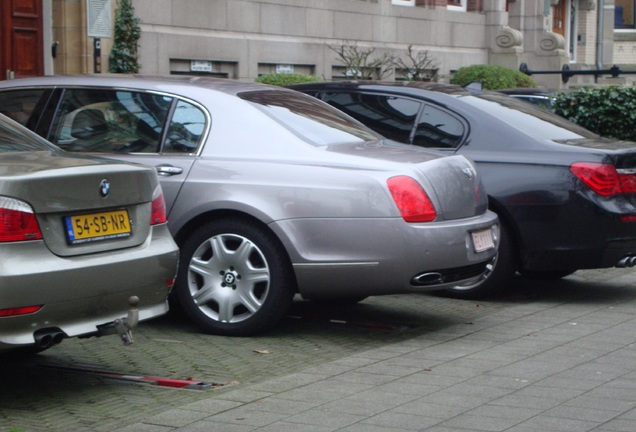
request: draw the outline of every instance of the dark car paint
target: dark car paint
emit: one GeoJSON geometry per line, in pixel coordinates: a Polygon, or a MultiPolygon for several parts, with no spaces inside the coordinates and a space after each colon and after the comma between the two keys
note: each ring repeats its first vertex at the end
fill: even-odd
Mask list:
{"type": "MultiPolygon", "coordinates": [[[[303,84],[290,87],[325,100],[325,94],[329,92],[358,92],[402,96],[424,101],[451,111],[469,125],[458,149],[437,148],[443,152],[463,154],[476,162],[489,195],[490,206],[513,232],[520,260],[520,270],[543,271],[562,271],[616,266],[623,257],[636,254],[636,222],[622,222],[619,217],[626,214],[636,214],[636,195],[623,195],[607,198],[595,194],[569,172],[571,163],[584,161],[616,164],[617,168],[636,167],[636,144],[603,139],[581,128],[580,132],[588,139],[572,141],[562,140],[558,141],[538,140],[464,102],[465,97],[475,97],[474,93],[456,86],[425,83],[387,83],[333,82],[318,84],[303,84]]],[[[487,92],[489,99],[505,98],[510,104],[522,104],[522,110],[539,110],[522,101],[511,101],[509,97],[487,92]]],[[[374,129],[374,124],[358,119],[374,129]]]]}

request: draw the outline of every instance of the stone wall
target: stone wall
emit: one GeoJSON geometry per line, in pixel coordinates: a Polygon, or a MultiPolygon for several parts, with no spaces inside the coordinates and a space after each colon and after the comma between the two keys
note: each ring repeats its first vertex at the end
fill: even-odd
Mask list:
{"type": "MultiPolygon", "coordinates": [[[[485,16],[478,11],[470,12],[447,11],[445,7],[433,7],[428,3],[413,7],[392,5],[390,1],[294,0],[267,1],[215,0],[135,0],[136,15],[142,20],[142,37],[140,41],[140,61],[143,73],[191,73],[192,60],[201,72],[243,80],[252,80],[261,74],[275,71],[277,66],[292,66],[295,72],[310,73],[329,79],[342,73],[336,54],[328,47],[354,41],[362,48],[374,48],[377,55],[389,54],[403,56],[409,44],[420,50],[426,50],[439,62],[441,75],[448,75],[451,70],[467,65],[488,63],[488,48],[486,39],[485,16]]],[[[471,1],[471,8],[481,7],[481,1],[471,1]]]]}

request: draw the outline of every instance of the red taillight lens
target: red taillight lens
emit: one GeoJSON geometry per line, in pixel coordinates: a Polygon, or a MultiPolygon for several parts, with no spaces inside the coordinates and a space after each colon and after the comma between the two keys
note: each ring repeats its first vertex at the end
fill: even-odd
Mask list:
{"type": "Polygon", "coordinates": [[[570,168],[570,171],[586,185],[595,192],[602,196],[609,196],[621,193],[622,189],[617,171],[613,165],[596,163],[582,162],[573,164],[570,168]]]}
{"type": "Polygon", "coordinates": [[[408,222],[426,222],[433,221],[437,216],[436,211],[429,197],[419,183],[410,177],[404,176],[396,176],[387,180],[387,185],[398,208],[404,220],[408,222]]]}
{"type": "Polygon", "coordinates": [[[619,169],[617,170],[623,193],[636,193],[636,170],[632,169],[619,169]]]}
{"type": "Polygon", "coordinates": [[[167,219],[166,208],[164,197],[162,191],[159,186],[155,191],[153,195],[152,205],[151,210],[151,225],[165,223],[167,219]]]}
{"type": "Polygon", "coordinates": [[[624,193],[636,193],[636,171],[627,169],[621,169],[617,170],[613,165],[587,162],[574,163],[570,168],[571,172],[592,190],[602,196],[609,196],[624,193]]]}
{"type": "Polygon", "coordinates": [[[6,317],[11,316],[24,315],[34,313],[38,311],[42,308],[42,305],[37,305],[35,306],[30,306],[13,308],[3,309],[0,310],[0,317],[6,317]]]}
{"type": "Polygon", "coordinates": [[[0,242],[9,242],[42,239],[42,234],[39,225],[30,205],[22,201],[10,198],[0,197],[0,242]]]}

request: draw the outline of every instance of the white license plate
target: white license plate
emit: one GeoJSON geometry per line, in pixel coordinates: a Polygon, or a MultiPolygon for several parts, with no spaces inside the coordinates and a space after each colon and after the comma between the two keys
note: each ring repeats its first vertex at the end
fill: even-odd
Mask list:
{"type": "Polygon", "coordinates": [[[490,228],[484,230],[473,232],[471,233],[473,245],[475,252],[482,252],[490,249],[495,247],[492,232],[490,228]]]}

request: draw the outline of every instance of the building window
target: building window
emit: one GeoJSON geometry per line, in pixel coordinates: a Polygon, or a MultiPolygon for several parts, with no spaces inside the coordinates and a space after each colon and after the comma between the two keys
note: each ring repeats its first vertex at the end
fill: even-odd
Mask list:
{"type": "Polygon", "coordinates": [[[405,6],[415,6],[415,0],[392,0],[392,4],[394,5],[405,6]]]}
{"type": "Polygon", "coordinates": [[[453,11],[464,11],[464,13],[467,9],[467,0],[448,0],[448,4],[447,9],[453,11]]]}
{"type": "Polygon", "coordinates": [[[615,0],[615,13],[614,18],[615,24],[615,28],[635,28],[635,6],[636,0],[615,0]]]}

